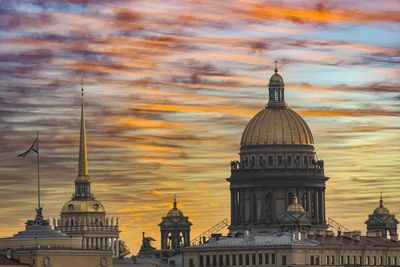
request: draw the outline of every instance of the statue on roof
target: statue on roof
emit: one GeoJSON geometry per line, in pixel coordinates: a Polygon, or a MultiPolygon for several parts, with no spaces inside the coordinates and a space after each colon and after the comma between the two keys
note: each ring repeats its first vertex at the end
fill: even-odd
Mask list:
{"type": "Polygon", "coordinates": [[[156,240],[151,237],[145,237],[145,232],[142,232],[142,244],[140,250],[138,254],[139,257],[150,258],[154,258],[156,254],[156,250],[151,244],[151,242],[156,241],[156,240]]]}

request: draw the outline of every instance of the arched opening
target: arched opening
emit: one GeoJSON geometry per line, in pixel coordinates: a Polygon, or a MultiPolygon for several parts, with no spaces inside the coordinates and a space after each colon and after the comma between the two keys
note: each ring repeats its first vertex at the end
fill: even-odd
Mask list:
{"type": "Polygon", "coordinates": [[[251,220],[252,222],[256,222],[257,220],[257,199],[256,194],[253,194],[252,197],[252,213],[251,220]]]}
{"type": "Polygon", "coordinates": [[[272,192],[271,194],[270,192],[265,195],[265,204],[264,221],[267,223],[271,222],[272,216],[272,201],[273,203],[272,192]]]}

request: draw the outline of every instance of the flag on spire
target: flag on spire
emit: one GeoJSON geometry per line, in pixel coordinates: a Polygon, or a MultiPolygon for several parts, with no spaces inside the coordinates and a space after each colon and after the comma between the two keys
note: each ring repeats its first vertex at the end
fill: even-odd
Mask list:
{"type": "Polygon", "coordinates": [[[38,153],[39,149],[38,148],[38,137],[37,137],[31,146],[28,150],[18,155],[18,157],[25,157],[32,151],[36,153],[38,153]]]}

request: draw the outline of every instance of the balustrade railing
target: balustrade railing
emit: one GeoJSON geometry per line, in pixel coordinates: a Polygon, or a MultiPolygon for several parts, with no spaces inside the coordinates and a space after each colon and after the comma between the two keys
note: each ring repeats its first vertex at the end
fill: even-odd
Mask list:
{"type": "Polygon", "coordinates": [[[248,175],[253,176],[273,174],[291,175],[296,174],[309,174],[321,176],[324,176],[324,168],[322,164],[314,166],[279,166],[259,167],[253,166],[255,167],[242,167],[239,162],[231,162],[231,172],[232,176],[237,176],[248,175]]]}

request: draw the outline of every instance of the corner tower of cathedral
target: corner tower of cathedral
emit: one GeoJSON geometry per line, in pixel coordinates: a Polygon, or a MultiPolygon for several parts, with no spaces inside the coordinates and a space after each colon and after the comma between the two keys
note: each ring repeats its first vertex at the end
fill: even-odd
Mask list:
{"type": "Polygon", "coordinates": [[[59,230],[69,236],[74,236],[83,237],[82,242],[82,249],[88,249],[111,250],[114,252],[114,257],[118,257],[119,249],[119,234],[118,217],[114,222],[114,218],[106,218],[106,212],[104,207],[100,201],[96,200],[94,195],[91,191],[91,180],[88,174],[87,155],[86,137],[85,118],[83,94],[83,87],[82,90],[81,116],[80,135],[78,173],[75,181],[75,192],[72,196],[72,199],[68,201],[63,205],[61,213],[61,219],[56,221],[54,218],[53,223],[55,230],[59,230]]]}
{"type": "Polygon", "coordinates": [[[312,133],[306,122],[294,111],[288,108],[285,99],[283,79],[276,66],[275,72],[271,77],[269,83],[269,100],[267,106],[254,116],[246,126],[241,139],[240,154],[240,161],[231,161],[231,176],[226,180],[230,183],[231,199],[231,224],[229,228],[231,232],[243,232],[247,230],[258,232],[264,232],[281,229],[285,222],[281,221],[281,214],[285,212],[296,197],[311,221],[311,229],[326,229],[325,208],[325,183],[329,178],[324,175],[323,161],[317,159],[312,133]]]}

